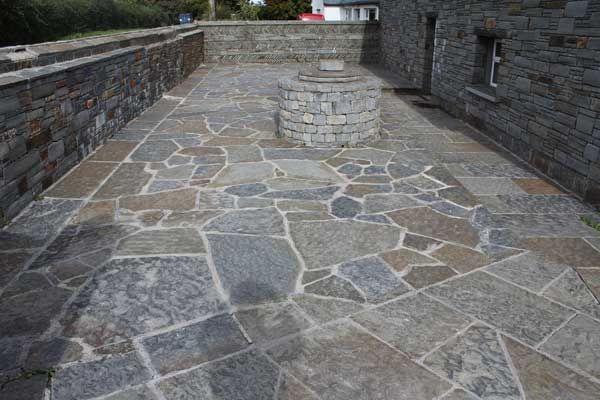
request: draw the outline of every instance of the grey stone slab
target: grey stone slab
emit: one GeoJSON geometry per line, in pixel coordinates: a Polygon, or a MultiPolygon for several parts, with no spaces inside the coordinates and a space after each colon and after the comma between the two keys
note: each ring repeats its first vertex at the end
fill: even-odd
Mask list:
{"type": "Polygon", "coordinates": [[[335,156],[340,150],[301,148],[283,149],[285,148],[265,148],[264,151],[265,158],[269,160],[293,159],[306,160],[315,160],[313,161],[325,160],[335,156]]]}
{"type": "Polygon", "coordinates": [[[152,141],[147,141],[143,143],[131,154],[130,158],[132,161],[155,162],[167,160],[172,154],[178,150],[178,146],[173,142],[169,140],[154,140],[152,141]]]}
{"type": "Polygon", "coordinates": [[[159,258],[130,258],[113,260],[99,270],[73,301],[62,320],[65,334],[70,337],[82,337],[87,344],[97,346],[115,342],[171,325],[213,314],[223,310],[225,306],[213,283],[212,276],[205,259],[201,257],[163,257],[159,258]]]}
{"type": "Polygon", "coordinates": [[[296,246],[309,269],[316,269],[339,263],[360,257],[381,252],[395,248],[399,240],[400,230],[396,227],[352,221],[323,221],[321,222],[300,222],[290,224],[290,232],[296,246]],[[334,242],[336,246],[331,246],[334,242]]]}
{"type": "Polygon", "coordinates": [[[363,172],[363,167],[357,164],[351,163],[347,163],[349,164],[345,164],[339,168],[338,167],[338,172],[347,175],[354,176],[359,175],[363,172]]]}
{"type": "Polygon", "coordinates": [[[402,164],[398,163],[392,163],[387,166],[388,173],[395,179],[400,179],[415,176],[421,173],[423,171],[420,169],[416,169],[407,165],[402,164]]]}
{"type": "Polygon", "coordinates": [[[456,174],[456,176],[492,177],[524,178],[537,177],[534,173],[518,166],[514,164],[504,163],[483,163],[471,162],[473,163],[468,163],[461,166],[466,173],[462,174],[456,174]]]}
{"type": "Polygon", "coordinates": [[[179,190],[142,195],[132,196],[125,197],[119,200],[119,208],[126,209],[133,211],[156,210],[186,211],[193,209],[196,205],[197,189],[182,189],[179,190]]]}
{"type": "Polygon", "coordinates": [[[487,271],[500,277],[537,292],[544,288],[548,284],[566,270],[569,266],[545,260],[532,253],[528,253],[509,258],[486,268],[487,271]]]}
{"type": "Polygon", "coordinates": [[[167,254],[197,254],[206,252],[204,244],[198,233],[195,229],[187,228],[171,228],[173,229],[150,230],[142,231],[121,240],[117,248],[117,255],[121,256],[144,255],[167,254]]]}
{"type": "Polygon", "coordinates": [[[263,184],[259,183],[255,183],[253,184],[249,184],[233,186],[226,188],[225,192],[229,194],[241,197],[250,197],[262,194],[268,190],[267,186],[263,184]]]}
{"type": "Polygon", "coordinates": [[[106,178],[110,176],[117,167],[117,163],[96,162],[84,161],[73,169],[63,178],[48,190],[44,195],[59,198],[84,198],[90,196],[106,178]]]}
{"type": "Polygon", "coordinates": [[[285,172],[286,176],[291,178],[311,180],[334,183],[343,182],[342,178],[331,168],[327,164],[320,162],[308,160],[277,160],[275,163],[279,169],[285,172]]]}
{"type": "Polygon", "coordinates": [[[369,257],[362,259],[348,262],[343,264],[338,267],[339,274],[353,282],[364,294],[368,302],[373,303],[380,303],[397,297],[407,293],[411,289],[394,274],[387,264],[377,257],[369,257]]]}
{"type": "Polygon", "coordinates": [[[330,186],[326,187],[312,189],[294,190],[289,190],[269,192],[262,195],[261,197],[275,199],[302,200],[327,200],[331,199],[340,188],[337,186],[330,186]]]}
{"type": "Polygon", "coordinates": [[[153,181],[147,189],[147,193],[153,193],[172,190],[179,189],[183,188],[187,186],[187,182],[180,180],[164,180],[162,181],[153,181]]]}
{"type": "Polygon", "coordinates": [[[0,395],[3,400],[21,400],[25,399],[30,400],[45,400],[45,392],[48,382],[48,378],[47,374],[36,374],[27,379],[17,379],[6,383],[0,387],[0,395]]]}
{"type": "Polygon", "coordinates": [[[277,389],[279,373],[279,368],[275,365],[265,356],[255,351],[252,351],[207,364],[191,371],[165,379],[157,385],[167,400],[194,400],[198,399],[215,400],[262,400],[273,399],[277,389]]]}
{"type": "Polygon", "coordinates": [[[331,276],[305,286],[305,293],[314,294],[321,296],[339,298],[362,303],[365,302],[365,298],[350,282],[337,276],[331,276]]]}
{"type": "MultiPolygon", "coordinates": [[[[5,253],[0,253],[0,288],[4,286],[10,282],[18,273],[22,271],[27,263],[34,254],[29,252],[9,252],[5,253]]],[[[4,240],[0,236],[0,241],[4,240]]]]}
{"type": "Polygon", "coordinates": [[[484,272],[479,271],[429,289],[426,292],[463,312],[474,316],[500,329],[529,344],[535,344],[541,341],[574,313],[543,298],[498,279],[484,272]]]}
{"type": "Polygon", "coordinates": [[[501,347],[499,335],[492,329],[482,325],[474,325],[465,332],[454,338],[430,355],[425,358],[424,364],[474,393],[482,399],[504,399],[521,400],[520,392],[507,360],[501,347]]]}
{"type": "Polygon", "coordinates": [[[447,395],[441,398],[441,400],[478,400],[474,396],[461,389],[458,389],[453,391],[447,395]]]}
{"type": "Polygon", "coordinates": [[[144,385],[139,387],[129,389],[119,392],[113,394],[105,398],[107,400],[159,400],[156,396],[148,386],[144,385]]]}
{"type": "Polygon", "coordinates": [[[581,278],[581,276],[574,270],[569,267],[565,274],[544,291],[544,295],[549,298],[576,309],[595,318],[600,319],[600,304],[591,292],[589,287],[581,278]]]}
{"type": "Polygon", "coordinates": [[[224,289],[229,295],[231,303],[238,305],[262,303],[274,301],[285,297],[294,291],[297,278],[300,272],[300,263],[287,240],[260,236],[221,235],[209,234],[208,238],[212,258],[224,289]]]}
{"type": "Polygon", "coordinates": [[[257,234],[268,235],[285,236],[285,231],[283,217],[276,208],[266,208],[264,209],[231,211],[214,219],[208,224],[204,226],[203,231],[214,231],[224,233],[257,234]]]}
{"type": "Polygon", "coordinates": [[[210,179],[214,177],[223,167],[222,165],[199,165],[201,166],[197,166],[192,177],[194,179],[210,179]]]}
{"type": "Polygon", "coordinates": [[[488,177],[482,178],[472,177],[474,178],[459,178],[460,183],[468,190],[472,193],[478,195],[509,195],[520,194],[522,195],[527,194],[509,178],[492,178],[488,177]]]}
{"type": "Polygon", "coordinates": [[[269,186],[270,189],[277,191],[299,190],[308,189],[312,189],[321,188],[330,185],[326,182],[314,181],[301,179],[297,179],[285,177],[277,177],[279,178],[270,179],[264,182],[269,186]]]}
{"type": "Polygon", "coordinates": [[[275,205],[274,201],[270,199],[257,198],[251,197],[247,198],[243,197],[238,199],[237,203],[237,207],[241,209],[246,208],[262,208],[271,207],[275,205]]]}
{"type": "Polygon", "coordinates": [[[249,183],[260,182],[266,179],[273,177],[274,167],[271,163],[258,162],[260,163],[249,163],[229,165],[219,172],[214,179],[213,184],[215,186],[228,186],[249,183]]]}
{"type": "Polygon", "coordinates": [[[8,285],[6,287],[2,293],[1,298],[6,298],[36,290],[42,290],[51,287],[49,280],[42,274],[34,272],[24,273],[20,275],[8,285]]]}
{"type": "Polygon", "coordinates": [[[53,368],[59,365],[77,361],[82,358],[83,348],[79,343],[59,338],[47,341],[41,341],[32,343],[28,351],[24,366],[28,369],[44,369],[53,368]]]}
{"type": "Polygon", "coordinates": [[[280,381],[277,400],[317,400],[320,398],[315,394],[313,393],[296,379],[288,374],[282,373],[280,377],[280,381]]]}
{"type": "Polygon", "coordinates": [[[301,294],[293,297],[294,302],[312,319],[319,323],[326,323],[336,319],[344,317],[363,310],[363,306],[359,303],[351,301],[335,298],[325,298],[307,294],[301,294]]]}
{"type": "Polygon", "coordinates": [[[483,205],[493,213],[519,213],[552,214],[564,214],[585,213],[591,211],[590,207],[582,203],[574,197],[563,195],[525,195],[521,196],[515,195],[499,195],[497,196],[481,196],[480,199],[483,205]]]}
{"type": "Polygon", "coordinates": [[[421,204],[409,196],[400,194],[383,194],[381,195],[369,195],[365,196],[364,205],[365,213],[378,213],[391,211],[401,209],[416,207],[420,206],[421,204]]]}
{"type": "Polygon", "coordinates": [[[600,323],[587,317],[582,315],[578,315],[570,321],[542,345],[540,350],[562,361],[568,365],[575,366],[588,373],[596,378],[600,378],[600,323]]]}
{"type": "Polygon", "coordinates": [[[358,215],[356,218],[357,220],[367,222],[383,224],[390,225],[392,224],[392,222],[389,218],[384,215],[358,215]]]}
{"type": "Polygon", "coordinates": [[[172,213],[164,219],[162,221],[162,227],[175,227],[179,226],[184,227],[196,227],[204,225],[206,222],[223,213],[223,211],[217,210],[203,210],[199,211],[177,212],[172,213]]]}
{"type": "Polygon", "coordinates": [[[358,313],[352,316],[353,319],[375,335],[398,349],[411,358],[419,358],[444,342],[469,324],[470,319],[432,299],[422,294],[417,295],[390,302],[376,308],[358,313]]]}
{"type": "Polygon", "coordinates": [[[333,215],[339,218],[353,218],[362,212],[363,207],[361,203],[348,197],[339,197],[331,202],[331,211],[333,215]]]}
{"type": "Polygon", "coordinates": [[[413,266],[407,274],[403,276],[403,279],[415,289],[420,289],[448,279],[456,275],[456,272],[447,266],[443,265],[433,265],[429,266],[413,266]]]}
{"type": "Polygon", "coordinates": [[[263,160],[263,158],[259,147],[255,145],[242,145],[240,146],[229,146],[225,147],[227,154],[227,159],[229,163],[254,162],[263,160]]]}
{"type": "Polygon", "coordinates": [[[163,169],[157,172],[155,178],[158,179],[189,179],[197,167],[193,165],[182,165],[179,166],[163,169]]]}
{"type": "Polygon", "coordinates": [[[600,385],[593,382],[560,364],[537,352],[507,337],[503,337],[509,355],[527,400],[567,399],[572,400],[596,400],[600,391],[600,385]]]}
{"type": "Polygon", "coordinates": [[[310,322],[304,317],[292,303],[277,303],[265,305],[265,306],[236,312],[236,316],[253,343],[264,344],[298,332],[307,329],[311,326],[310,322]]]}
{"type": "Polygon", "coordinates": [[[198,209],[226,209],[235,207],[235,198],[231,195],[227,193],[212,191],[200,191],[198,194],[198,209]]]}
{"type": "Polygon", "coordinates": [[[229,315],[221,315],[207,320],[143,339],[142,343],[147,352],[154,367],[159,373],[164,375],[171,372],[185,369],[240,351],[249,345],[235,320],[229,315]]]}
{"type": "Polygon", "coordinates": [[[364,149],[349,149],[342,152],[338,157],[346,158],[363,160],[367,160],[376,165],[386,165],[390,161],[394,154],[393,152],[384,151],[375,149],[366,148],[364,149]]]}
{"type": "Polygon", "coordinates": [[[269,349],[268,354],[279,364],[312,390],[323,398],[330,399],[379,399],[392,398],[400,400],[433,399],[450,389],[450,385],[368,334],[347,323],[338,323],[325,329],[317,329],[269,349]]]}
{"type": "Polygon", "coordinates": [[[145,172],[145,163],[124,163],[118,168],[100,188],[94,196],[94,199],[110,199],[119,197],[119,196],[139,194],[144,186],[145,186],[152,176],[150,173],[145,172]]]}
{"type": "Polygon", "coordinates": [[[135,352],[124,354],[86,363],[75,364],[58,371],[53,379],[52,390],[52,397],[57,400],[81,400],[88,399],[111,393],[131,385],[140,384],[151,378],[150,374],[137,357],[135,352]]]}

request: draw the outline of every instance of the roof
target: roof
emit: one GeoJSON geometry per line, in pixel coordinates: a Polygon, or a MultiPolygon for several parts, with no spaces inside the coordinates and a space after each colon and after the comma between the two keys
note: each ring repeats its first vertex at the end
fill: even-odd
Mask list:
{"type": "Polygon", "coordinates": [[[378,0],[325,0],[323,5],[330,6],[341,6],[362,5],[378,5],[380,1],[378,0]]]}

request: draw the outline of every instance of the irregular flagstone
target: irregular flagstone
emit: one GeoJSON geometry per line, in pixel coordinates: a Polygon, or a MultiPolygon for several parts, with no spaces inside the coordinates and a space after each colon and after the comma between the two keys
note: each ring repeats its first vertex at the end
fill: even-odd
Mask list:
{"type": "Polygon", "coordinates": [[[525,195],[526,193],[509,178],[471,177],[473,178],[462,177],[464,178],[459,178],[460,183],[468,190],[472,193],[478,195],[525,195]]]}
{"type": "Polygon", "coordinates": [[[305,211],[324,212],[328,211],[327,205],[319,201],[307,200],[281,200],[277,202],[277,207],[282,211],[305,211]]]}
{"type": "Polygon", "coordinates": [[[466,219],[453,218],[434,211],[428,207],[421,207],[407,210],[394,211],[387,215],[399,225],[406,228],[411,232],[419,234],[466,245],[474,248],[479,242],[479,233],[466,219]]]}
{"type": "Polygon", "coordinates": [[[353,221],[325,221],[321,222],[299,222],[290,224],[290,233],[297,248],[309,269],[317,269],[367,255],[381,252],[395,248],[399,241],[400,229],[394,227],[353,221]]]}
{"type": "Polygon", "coordinates": [[[97,188],[119,165],[115,163],[97,162],[86,161],[80,164],[75,168],[65,177],[47,191],[45,193],[46,196],[60,198],[85,198],[92,194],[97,188]]]}
{"type": "Polygon", "coordinates": [[[413,168],[407,165],[396,163],[392,163],[387,166],[388,173],[395,179],[399,179],[406,178],[420,174],[423,170],[413,168]]]}
{"type": "Polygon", "coordinates": [[[223,155],[224,153],[222,149],[217,147],[203,147],[199,146],[197,147],[189,147],[178,151],[178,154],[196,157],[214,155],[223,155]]]}
{"type": "Polygon", "coordinates": [[[351,318],[383,340],[412,358],[419,358],[427,353],[467,326],[471,322],[468,318],[457,312],[421,294],[387,303],[374,309],[355,314],[351,318]]]}
{"type": "Polygon", "coordinates": [[[330,269],[326,269],[322,270],[304,271],[303,276],[303,283],[310,283],[330,275],[333,271],[330,269]]]}
{"type": "Polygon", "coordinates": [[[29,349],[25,363],[26,369],[46,369],[55,367],[59,365],[76,361],[80,359],[83,353],[83,347],[76,342],[58,338],[49,341],[39,342],[34,342],[29,349]]]}
{"type": "Polygon", "coordinates": [[[133,211],[139,211],[155,209],[178,211],[185,211],[193,209],[196,204],[197,189],[183,189],[181,190],[144,195],[125,197],[119,200],[119,207],[133,211]]]}
{"type": "Polygon", "coordinates": [[[459,205],[463,207],[470,208],[476,207],[481,203],[480,200],[463,187],[461,185],[456,187],[445,188],[438,191],[438,195],[443,198],[449,201],[459,205]]]}
{"type": "Polygon", "coordinates": [[[347,175],[352,176],[359,175],[363,172],[363,167],[359,165],[351,163],[344,165],[338,169],[338,172],[347,175]]]}
{"type": "MultiPolygon", "coordinates": [[[[25,346],[31,339],[24,337],[4,337],[0,339],[0,372],[2,372],[3,378],[20,373],[19,372],[21,360],[21,356],[25,348],[25,346]]],[[[4,395],[3,388],[0,388],[0,395],[4,395]]]]}
{"type": "Polygon", "coordinates": [[[339,189],[339,187],[335,186],[330,186],[314,189],[294,190],[278,191],[265,193],[260,197],[277,199],[300,200],[328,200],[332,198],[339,189]]]}
{"type": "Polygon", "coordinates": [[[105,183],[100,188],[94,196],[94,199],[111,199],[126,195],[132,195],[140,193],[143,187],[145,186],[152,176],[150,173],[145,172],[145,163],[123,163],[119,167],[105,183]]]}
{"type": "Polygon", "coordinates": [[[352,281],[365,295],[368,302],[375,303],[379,303],[402,295],[410,291],[406,284],[399,279],[382,260],[377,257],[370,257],[353,261],[342,264],[338,269],[340,275],[352,281]]]}
{"type": "Polygon", "coordinates": [[[130,258],[113,260],[100,269],[77,296],[69,307],[62,321],[65,334],[70,337],[80,337],[91,346],[97,346],[118,341],[167,326],[219,312],[224,309],[224,304],[215,288],[208,265],[203,257],[164,257],[160,258],[130,258]]]}
{"type": "Polygon", "coordinates": [[[272,399],[276,392],[279,374],[279,368],[270,361],[266,356],[255,351],[243,353],[207,364],[182,374],[171,377],[160,382],[158,386],[167,400],[194,400],[198,399],[215,400],[229,399],[236,400],[272,399]]]}
{"type": "Polygon", "coordinates": [[[239,198],[237,202],[237,207],[241,209],[246,208],[263,208],[275,206],[275,202],[271,199],[255,198],[249,197],[251,198],[239,198]]]}
{"type": "Polygon", "coordinates": [[[463,386],[483,399],[510,399],[517,400],[521,399],[519,389],[512,374],[507,360],[504,354],[497,334],[493,329],[480,325],[474,325],[465,332],[441,347],[432,354],[425,358],[424,364],[463,386]]]}
{"type": "Polygon", "coordinates": [[[589,290],[594,294],[597,299],[600,299],[600,268],[588,268],[584,269],[577,269],[580,276],[585,283],[589,290]]]}
{"type": "Polygon", "coordinates": [[[331,206],[332,214],[339,218],[353,218],[357,215],[362,212],[362,204],[348,197],[339,197],[332,201],[331,206]]]}
{"type": "Polygon", "coordinates": [[[344,193],[349,196],[358,198],[362,198],[369,194],[373,194],[388,193],[392,192],[392,187],[389,185],[381,185],[377,184],[373,185],[369,184],[350,184],[345,188],[344,193]]]}
{"type": "Polygon", "coordinates": [[[351,301],[334,298],[326,298],[315,296],[308,294],[301,294],[293,297],[294,302],[308,315],[314,320],[319,323],[326,323],[333,320],[344,317],[362,310],[364,308],[361,304],[351,301]]]}
{"type": "Polygon", "coordinates": [[[306,221],[313,221],[328,220],[335,219],[335,217],[327,213],[321,212],[290,212],[286,214],[286,219],[291,222],[306,221]]]}
{"type": "Polygon", "coordinates": [[[559,196],[553,195],[548,196],[544,195],[538,195],[532,196],[526,195],[520,196],[500,195],[498,196],[484,196],[480,197],[482,204],[493,213],[525,213],[548,214],[562,214],[583,213],[590,212],[590,207],[584,204],[575,198],[570,196],[564,195],[559,196]]]}
{"type": "Polygon", "coordinates": [[[357,183],[378,184],[386,184],[391,182],[392,180],[389,176],[385,175],[364,175],[354,179],[353,182],[357,183]]]}
{"type": "Polygon", "coordinates": [[[294,190],[313,189],[325,187],[330,185],[329,183],[325,182],[305,180],[302,180],[284,177],[280,177],[278,178],[270,179],[264,182],[269,186],[270,189],[279,191],[294,190]]]}
{"type": "Polygon", "coordinates": [[[477,400],[474,396],[461,389],[457,389],[442,398],[441,400],[477,400]]]}
{"type": "Polygon", "coordinates": [[[349,149],[342,152],[339,157],[345,158],[367,160],[371,162],[376,165],[386,165],[390,161],[394,154],[393,152],[378,150],[376,149],[367,148],[363,149],[349,149]]]}
{"type": "Polygon", "coordinates": [[[89,161],[106,161],[119,162],[124,160],[131,152],[136,146],[136,142],[125,141],[109,140],[90,157],[89,161]]]}
{"type": "Polygon", "coordinates": [[[415,266],[411,268],[410,272],[403,276],[404,280],[416,289],[419,289],[448,279],[456,275],[456,272],[447,266],[437,266],[415,266]]]}
{"type": "Polygon", "coordinates": [[[281,148],[264,148],[264,155],[266,159],[271,160],[293,159],[304,160],[322,161],[332,157],[339,153],[339,150],[331,149],[292,148],[291,149],[281,148]]]}
{"type": "Polygon", "coordinates": [[[435,166],[426,171],[426,175],[427,175],[449,186],[459,186],[460,183],[450,171],[446,167],[440,166],[435,166]]]}
{"type": "Polygon", "coordinates": [[[229,194],[234,195],[241,197],[249,197],[258,195],[268,191],[267,186],[261,183],[256,183],[252,184],[248,184],[229,187],[224,191],[229,194]]]}
{"type": "Polygon", "coordinates": [[[131,161],[155,162],[167,160],[172,154],[178,150],[178,146],[170,140],[153,140],[144,142],[138,147],[130,157],[131,161]]]}
{"type": "Polygon", "coordinates": [[[165,169],[158,171],[155,177],[157,179],[189,179],[194,171],[196,167],[193,165],[182,165],[174,167],[165,169]]]}
{"type": "Polygon", "coordinates": [[[171,229],[142,231],[137,233],[122,240],[117,247],[117,256],[145,255],[164,254],[193,254],[206,252],[203,242],[195,229],[183,228],[175,228],[171,229]]]}
{"type": "Polygon", "coordinates": [[[164,219],[161,224],[164,227],[198,227],[204,225],[208,221],[219,215],[223,214],[223,211],[217,210],[202,210],[200,211],[177,212],[172,213],[164,219]]]}
{"type": "Polygon", "coordinates": [[[330,277],[320,280],[305,286],[305,293],[314,294],[326,297],[331,297],[355,301],[361,303],[365,302],[364,296],[348,281],[337,276],[330,276],[330,277]]]}
{"type": "Polygon", "coordinates": [[[443,263],[461,273],[465,273],[489,264],[493,261],[486,255],[477,251],[467,248],[449,244],[447,244],[430,254],[431,256],[439,260],[443,263]]]}
{"type": "Polygon", "coordinates": [[[600,319],[600,304],[591,292],[588,287],[575,270],[568,268],[565,274],[552,284],[549,288],[544,291],[544,295],[549,298],[588,314],[595,318],[600,319]]]}
{"type": "Polygon", "coordinates": [[[503,336],[507,350],[517,374],[527,400],[569,399],[576,400],[595,400],[600,392],[600,385],[592,382],[571,370],[539,353],[509,338],[503,336]]]}
{"type": "Polygon", "coordinates": [[[466,209],[462,207],[446,201],[439,201],[441,202],[436,202],[430,205],[431,208],[437,211],[452,217],[469,218],[471,214],[471,210],[466,209]]]}
{"type": "Polygon", "coordinates": [[[236,164],[230,165],[218,173],[213,182],[213,186],[227,186],[248,183],[259,182],[273,177],[274,169],[273,164],[262,162],[257,163],[252,163],[236,164]]]}
{"type": "Polygon", "coordinates": [[[256,139],[249,138],[235,137],[213,137],[204,143],[205,146],[213,146],[217,147],[219,146],[242,145],[249,145],[255,143],[256,139]]]}
{"type": "Polygon", "coordinates": [[[75,364],[58,371],[53,379],[52,390],[53,399],[60,400],[81,400],[93,398],[119,390],[131,385],[140,384],[151,378],[150,374],[137,357],[135,352],[124,354],[86,363],[75,364]]]}
{"type": "Polygon", "coordinates": [[[21,400],[25,399],[38,400],[44,400],[46,397],[45,391],[48,384],[48,378],[46,374],[36,374],[28,378],[24,378],[8,381],[0,387],[0,395],[3,400],[21,400]]]}
{"type": "Polygon", "coordinates": [[[329,167],[325,164],[320,162],[307,160],[279,160],[274,163],[278,166],[278,168],[285,172],[288,177],[299,179],[303,179],[335,183],[342,182],[342,178],[329,167]]]}
{"type": "Polygon", "coordinates": [[[575,366],[588,373],[596,378],[600,378],[600,323],[582,315],[577,315],[541,346],[540,350],[562,361],[568,365],[575,366]]]}
{"type": "Polygon", "coordinates": [[[541,341],[574,313],[541,297],[500,280],[484,272],[479,271],[425,290],[427,293],[458,309],[498,328],[529,344],[535,344],[541,341]]]}
{"type": "Polygon", "coordinates": [[[402,180],[402,182],[416,187],[422,190],[427,191],[431,191],[439,189],[445,186],[444,185],[422,175],[414,177],[402,180]]]}
{"type": "Polygon", "coordinates": [[[162,375],[175,371],[187,369],[193,366],[232,354],[245,348],[248,344],[238,325],[230,315],[221,315],[207,320],[143,339],[142,343],[147,352],[154,367],[162,375]]]}
{"type": "Polygon", "coordinates": [[[313,393],[299,382],[298,380],[287,374],[282,373],[280,377],[280,384],[278,392],[278,396],[276,400],[318,400],[319,398],[313,393]]]}
{"type": "Polygon", "coordinates": [[[433,249],[442,245],[442,243],[432,238],[406,233],[404,240],[403,245],[407,247],[421,251],[428,251],[433,249]]]}
{"type": "Polygon", "coordinates": [[[277,362],[315,392],[328,399],[362,399],[385,398],[392,392],[398,400],[428,399],[437,397],[449,389],[450,385],[364,332],[346,323],[340,323],[330,327],[313,331],[269,349],[268,354],[277,362]]]}
{"type": "Polygon", "coordinates": [[[310,322],[306,320],[294,305],[290,303],[278,303],[266,305],[263,307],[250,309],[236,312],[236,316],[246,332],[253,342],[259,344],[263,344],[298,332],[307,329],[311,326],[310,322]]]}
{"type": "Polygon", "coordinates": [[[10,297],[21,294],[36,290],[48,289],[51,285],[47,278],[42,274],[34,272],[24,273],[19,275],[17,279],[14,280],[3,290],[1,298],[10,297]]]}
{"type": "Polygon", "coordinates": [[[600,266],[600,253],[581,238],[560,238],[535,238],[525,239],[520,242],[518,246],[532,251],[545,260],[561,264],[566,264],[574,268],[589,267],[596,267],[600,266]]]}
{"type": "Polygon", "coordinates": [[[528,253],[507,259],[486,268],[486,271],[534,291],[538,292],[569,268],[567,265],[547,261],[532,253],[528,253]]]}
{"type": "Polygon", "coordinates": [[[300,264],[287,240],[260,236],[220,235],[210,234],[208,236],[212,258],[224,289],[228,294],[232,303],[237,305],[262,303],[278,300],[293,292],[300,270],[300,264]]]}
{"type": "Polygon", "coordinates": [[[80,209],[76,215],[72,219],[70,223],[75,225],[80,224],[96,225],[103,224],[111,224],[115,222],[116,210],[116,205],[115,201],[110,200],[108,201],[90,202],[80,209]]]}
{"type": "Polygon", "coordinates": [[[187,185],[186,181],[176,180],[168,180],[166,181],[153,181],[147,189],[147,193],[153,193],[171,190],[180,189],[186,187],[187,185]]]}
{"type": "Polygon", "coordinates": [[[365,196],[364,205],[365,213],[376,213],[392,211],[395,210],[420,206],[420,203],[408,196],[395,194],[387,194],[385,195],[369,195],[365,196]]]}
{"type": "Polygon", "coordinates": [[[198,195],[198,209],[221,209],[234,208],[235,204],[234,197],[229,194],[220,192],[212,191],[200,191],[198,195]]]}
{"type": "Polygon", "coordinates": [[[16,296],[0,301],[0,337],[7,337],[31,335],[33,336],[41,334],[48,329],[53,318],[57,317],[65,303],[71,295],[71,291],[62,288],[54,287],[50,287],[43,290],[31,292],[16,296]]]}
{"type": "Polygon", "coordinates": [[[517,185],[525,192],[532,195],[558,195],[563,193],[559,188],[541,179],[537,178],[512,178],[512,181],[517,185]]]}
{"type": "Polygon", "coordinates": [[[408,266],[415,265],[423,265],[438,264],[438,261],[430,257],[408,249],[402,249],[386,252],[380,255],[395,271],[400,272],[404,271],[408,266]]]}
{"type": "Polygon", "coordinates": [[[225,147],[227,154],[227,159],[229,163],[253,162],[260,161],[264,161],[259,147],[254,145],[244,145],[242,146],[231,146],[225,147]]]}
{"type": "Polygon", "coordinates": [[[194,179],[210,179],[214,177],[223,167],[222,165],[201,165],[196,168],[192,177],[194,179]]]}
{"type": "Polygon", "coordinates": [[[392,224],[392,222],[389,218],[384,215],[379,215],[375,214],[377,215],[360,215],[356,217],[357,220],[362,221],[376,223],[390,225],[392,224]]]}
{"type": "Polygon", "coordinates": [[[9,282],[24,268],[26,264],[29,260],[34,254],[33,252],[13,252],[9,253],[0,253],[0,288],[4,286],[9,282]]]}
{"type": "Polygon", "coordinates": [[[143,386],[125,390],[111,395],[105,398],[105,400],[159,400],[156,396],[148,386],[143,386]]]}
{"type": "Polygon", "coordinates": [[[204,226],[203,231],[215,231],[225,233],[232,233],[255,234],[283,236],[285,235],[284,221],[282,215],[278,212],[276,208],[267,208],[265,209],[247,210],[231,211],[214,219],[208,224],[204,226]]]}

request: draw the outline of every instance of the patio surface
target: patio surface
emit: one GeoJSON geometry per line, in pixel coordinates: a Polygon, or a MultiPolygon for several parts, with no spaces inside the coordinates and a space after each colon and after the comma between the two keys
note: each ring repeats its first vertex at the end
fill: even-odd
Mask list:
{"type": "Polygon", "coordinates": [[[319,149],[296,147],[274,137],[278,90],[276,78],[297,71],[298,65],[204,66],[46,192],[0,234],[0,370],[6,382],[0,392],[2,399],[34,399],[46,397],[54,399],[267,399],[290,400],[337,399],[417,400],[514,399],[599,399],[600,385],[600,266],[600,233],[579,220],[593,210],[535,175],[469,127],[429,104],[426,98],[385,93],[382,106],[383,139],[361,148],[319,149]],[[49,386],[46,372],[57,369],[49,386]]]}

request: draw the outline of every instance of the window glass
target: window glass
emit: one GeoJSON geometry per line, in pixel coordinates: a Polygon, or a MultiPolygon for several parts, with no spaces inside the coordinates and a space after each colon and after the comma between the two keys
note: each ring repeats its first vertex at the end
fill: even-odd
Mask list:
{"type": "Polygon", "coordinates": [[[376,9],[372,8],[368,8],[370,9],[367,9],[368,13],[368,20],[371,21],[375,21],[377,17],[376,14],[376,9]]]}

